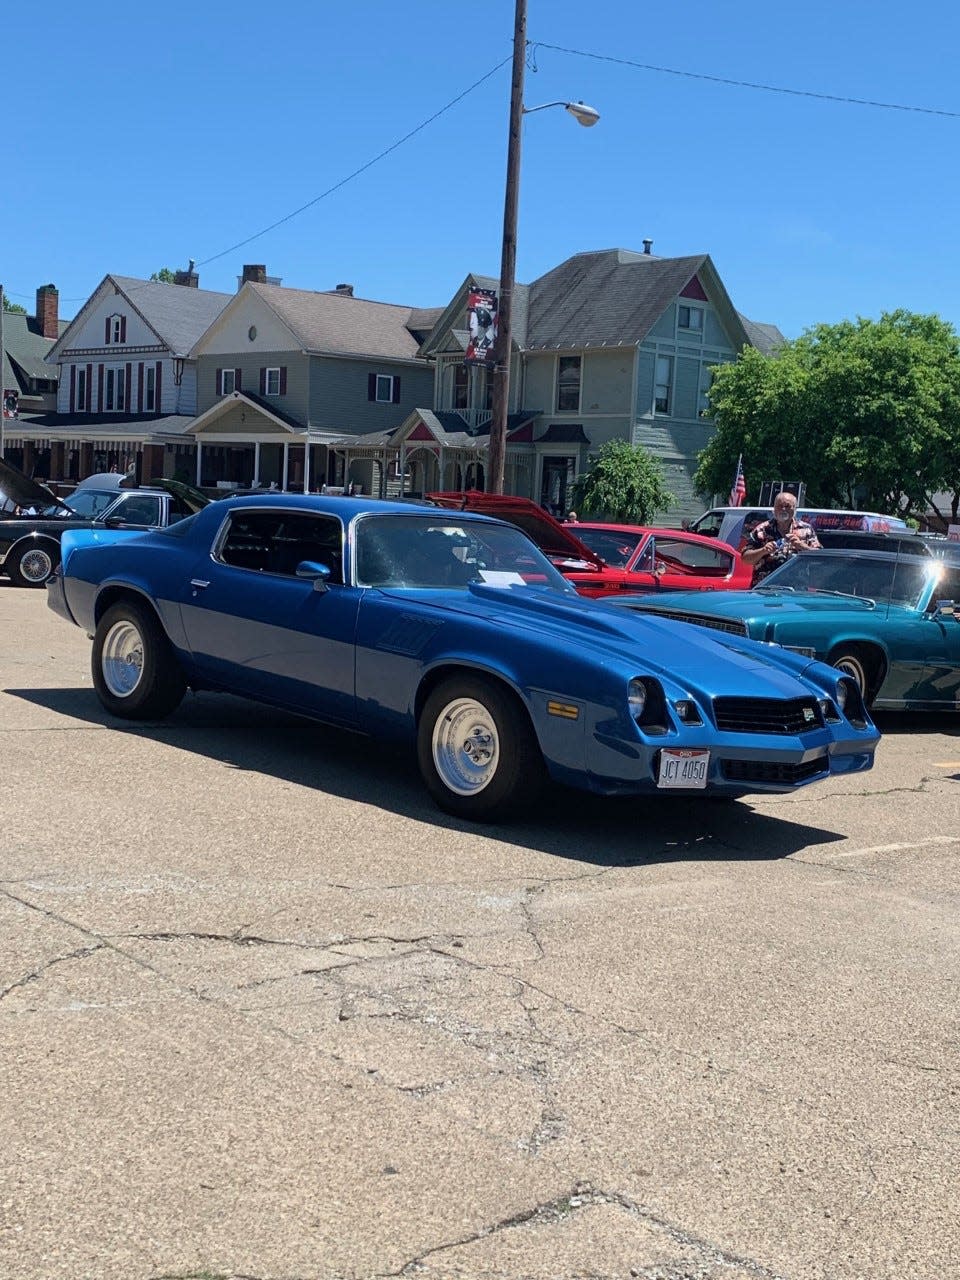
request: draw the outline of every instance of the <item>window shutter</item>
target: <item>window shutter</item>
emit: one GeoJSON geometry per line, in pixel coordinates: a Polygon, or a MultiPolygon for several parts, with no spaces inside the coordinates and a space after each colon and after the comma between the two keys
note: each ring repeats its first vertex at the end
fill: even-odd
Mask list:
{"type": "Polygon", "coordinates": [[[110,343],[111,321],[110,317],[105,317],[105,327],[104,342],[106,346],[110,343]]]}
{"type": "Polygon", "coordinates": [[[235,379],[235,390],[237,391],[241,390],[241,369],[237,367],[234,371],[235,379]]]}
{"type": "Polygon", "coordinates": [[[157,360],[156,365],[155,390],[155,399],[154,412],[158,414],[162,413],[161,396],[161,385],[162,363],[157,360]]]}
{"type": "Polygon", "coordinates": [[[400,392],[401,380],[399,376],[395,376],[393,379],[392,392],[392,403],[396,404],[400,403],[400,392]]]}
{"type": "Polygon", "coordinates": [[[287,372],[287,366],[281,366],[279,372],[279,394],[282,396],[286,394],[287,372]]]}
{"type": "Polygon", "coordinates": [[[71,412],[76,411],[77,407],[76,402],[76,367],[71,364],[70,377],[70,390],[69,407],[71,412]]]}
{"type": "Polygon", "coordinates": [[[138,382],[137,413],[143,413],[144,391],[144,364],[142,361],[138,363],[138,382]]]}
{"type": "Polygon", "coordinates": [[[88,413],[91,411],[92,397],[92,378],[93,368],[92,364],[88,364],[86,368],[86,403],[85,408],[88,413]]]}
{"type": "Polygon", "coordinates": [[[123,408],[129,413],[132,408],[132,365],[129,361],[125,367],[125,377],[124,400],[123,408]]]}
{"type": "Polygon", "coordinates": [[[266,367],[261,367],[259,371],[259,386],[260,396],[265,395],[266,389],[266,367]]]}
{"type": "Polygon", "coordinates": [[[373,401],[376,399],[376,374],[368,374],[368,400],[373,401]]]}
{"type": "Polygon", "coordinates": [[[104,366],[101,362],[98,366],[98,411],[102,411],[104,402],[103,390],[104,378],[104,366]]]}
{"type": "Polygon", "coordinates": [[[120,341],[125,344],[126,340],[126,317],[125,315],[121,317],[120,324],[120,341]]]}
{"type": "Polygon", "coordinates": [[[222,394],[222,368],[216,368],[216,381],[215,392],[218,396],[222,394]]]}

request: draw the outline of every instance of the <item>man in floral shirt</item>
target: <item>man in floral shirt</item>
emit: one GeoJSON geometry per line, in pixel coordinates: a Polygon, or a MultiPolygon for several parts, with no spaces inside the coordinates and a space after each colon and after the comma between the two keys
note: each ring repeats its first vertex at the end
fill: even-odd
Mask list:
{"type": "Polygon", "coordinates": [[[803,551],[820,549],[820,544],[811,525],[796,518],[796,496],[782,491],[775,499],[773,517],[757,526],[749,536],[748,545],[743,552],[743,560],[754,567],[752,586],[756,585],[793,555],[803,551]]]}

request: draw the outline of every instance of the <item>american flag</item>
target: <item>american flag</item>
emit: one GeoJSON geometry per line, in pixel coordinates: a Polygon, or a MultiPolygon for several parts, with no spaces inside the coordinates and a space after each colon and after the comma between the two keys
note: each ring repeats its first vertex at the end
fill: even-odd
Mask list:
{"type": "Polygon", "coordinates": [[[742,453],[738,459],[737,468],[734,483],[730,492],[729,499],[729,505],[739,507],[745,500],[747,494],[745,481],[742,464],[742,453]]]}

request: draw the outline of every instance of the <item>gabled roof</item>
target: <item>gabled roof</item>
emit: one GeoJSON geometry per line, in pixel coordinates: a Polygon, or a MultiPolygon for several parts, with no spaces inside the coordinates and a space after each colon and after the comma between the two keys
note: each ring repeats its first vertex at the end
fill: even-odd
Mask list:
{"type": "Polygon", "coordinates": [[[416,359],[419,343],[409,326],[412,316],[422,316],[423,312],[407,306],[361,299],[344,293],[307,291],[266,284],[248,282],[236,297],[236,306],[241,305],[245,290],[252,290],[269,306],[295,337],[305,351],[326,354],[406,360],[416,359]]]}
{"type": "MultiPolygon", "coordinates": [[[[18,312],[4,312],[3,323],[3,369],[2,378],[4,388],[14,388],[21,384],[13,365],[27,378],[56,381],[57,371],[44,362],[44,358],[53,347],[55,340],[43,337],[40,324],[37,319],[18,312]]],[[[67,321],[59,321],[59,330],[62,334],[67,326],[67,321]]]]}
{"type": "Polygon", "coordinates": [[[765,354],[769,354],[783,347],[787,340],[783,334],[775,325],[757,323],[738,313],[740,320],[744,327],[752,345],[765,354]]]}
{"type": "Polygon", "coordinates": [[[93,293],[75,318],[60,337],[54,349],[56,355],[64,347],[69,345],[71,329],[83,322],[92,306],[109,290],[116,290],[174,355],[186,356],[194,344],[218,316],[234,295],[199,289],[188,286],[141,280],[137,278],[108,274],[93,293]]]}
{"type": "MultiPolygon", "coordinates": [[[[729,306],[729,302],[707,254],[667,259],[621,249],[576,254],[530,285],[530,313],[526,345],[528,349],[556,349],[595,346],[634,345],[644,340],[668,306],[697,274],[707,268],[729,306]]],[[[741,324],[730,306],[735,327],[741,324]]]]}

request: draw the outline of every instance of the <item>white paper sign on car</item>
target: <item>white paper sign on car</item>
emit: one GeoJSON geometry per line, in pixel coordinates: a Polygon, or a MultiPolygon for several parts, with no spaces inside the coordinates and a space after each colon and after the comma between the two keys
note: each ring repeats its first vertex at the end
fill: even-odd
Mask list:
{"type": "Polygon", "coordinates": [[[706,788],[710,754],[709,750],[703,749],[690,748],[686,749],[665,749],[661,750],[657,783],[659,789],[702,789],[706,788]]]}

